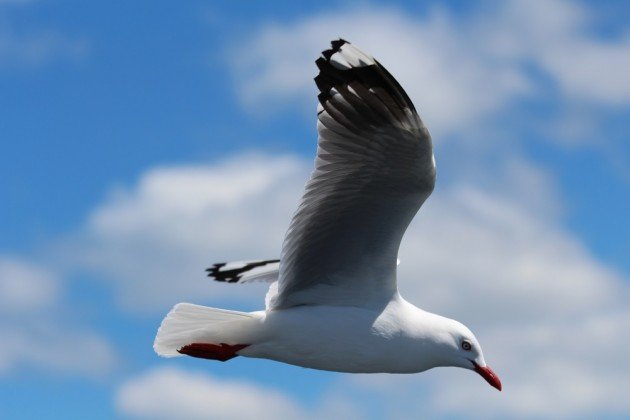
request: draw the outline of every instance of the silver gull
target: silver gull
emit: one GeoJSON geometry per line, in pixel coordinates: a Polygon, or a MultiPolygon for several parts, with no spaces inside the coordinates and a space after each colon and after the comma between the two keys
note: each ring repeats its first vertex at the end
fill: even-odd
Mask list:
{"type": "Polygon", "coordinates": [[[402,87],[379,62],[347,41],[337,40],[316,62],[319,72],[315,79],[319,91],[317,116],[318,144],[314,170],[285,236],[280,259],[216,264],[207,271],[215,280],[233,283],[270,281],[265,310],[247,313],[183,303],[177,304],[162,321],[153,347],[160,356],[172,357],[185,355],[223,361],[239,356],[269,359],[309,368],[350,373],[415,373],[442,366],[455,366],[475,371],[499,391],[502,387],[499,378],[485,362],[479,342],[471,331],[460,322],[422,310],[402,298],[397,287],[397,254],[405,229],[434,188],[436,169],[430,135],[402,87]]]}

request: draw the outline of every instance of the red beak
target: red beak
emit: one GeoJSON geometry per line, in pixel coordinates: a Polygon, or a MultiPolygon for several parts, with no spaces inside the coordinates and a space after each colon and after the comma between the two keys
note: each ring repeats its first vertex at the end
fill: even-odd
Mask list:
{"type": "Polygon", "coordinates": [[[490,385],[494,387],[500,391],[502,390],[502,385],[499,377],[495,374],[491,368],[487,366],[483,367],[479,366],[476,362],[472,361],[474,366],[474,370],[484,378],[490,385]]]}

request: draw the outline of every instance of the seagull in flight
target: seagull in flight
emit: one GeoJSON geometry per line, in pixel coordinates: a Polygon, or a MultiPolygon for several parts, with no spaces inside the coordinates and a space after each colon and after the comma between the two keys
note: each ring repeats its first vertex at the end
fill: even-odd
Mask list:
{"type": "Polygon", "coordinates": [[[435,367],[454,366],[475,371],[499,391],[502,387],[500,379],[486,363],[479,342],[471,331],[460,322],[425,311],[406,301],[399,293],[397,285],[397,258],[400,242],[408,225],[434,188],[436,168],[430,135],[407,94],[390,73],[376,60],[347,41],[338,39],[315,61],[320,73],[314,79],[319,90],[317,115],[318,143],[315,167],[284,239],[280,259],[215,264],[207,270],[213,279],[227,283],[270,282],[264,310],[246,313],[183,303],[176,304],[162,322],[154,342],[154,349],[158,355],[166,357],[188,356],[223,361],[239,356],[269,359],[308,368],[351,373],[418,373],[435,367]]]}

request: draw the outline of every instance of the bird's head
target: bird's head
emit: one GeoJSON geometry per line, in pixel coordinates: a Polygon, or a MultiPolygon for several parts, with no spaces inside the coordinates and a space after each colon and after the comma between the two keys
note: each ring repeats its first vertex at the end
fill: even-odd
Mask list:
{"type": "Polygon", "coordinates": [[[475,371],[487,381],[492,386],[500,391],[502,390],[502,385],[500,379],[494,372],[485,362],[480,344],[472,332],[464,325],[456,321],[446,318],[439,317],[443,320],[438,336],[439,345],[441,353],[441,361],[443,365],[460,367],[475,371]]]}

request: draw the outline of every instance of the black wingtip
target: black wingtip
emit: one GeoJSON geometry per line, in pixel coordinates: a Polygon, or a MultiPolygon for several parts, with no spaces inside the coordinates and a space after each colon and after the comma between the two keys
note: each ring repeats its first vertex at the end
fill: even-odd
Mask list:
{"type": "Polygon", "coordinates": [[[323,57],[327,60],[329,60],[332,55],[339,51],[340,48],[345,44],[349,44],[349,42],[341,38],[337,39],[339,40],[335,40],[331,41],[331,47],[333,47],[322,52],[323,57]]]}
{"type": "Polygon", "coordinates": [[[238,283],[243,274],[255,268],[274,263],[278,263],[280,260],[276,259],[274,260],[266,260],[247,263],[240,267],[227,270],[221,270],[221,268],[225,267],[227,263],[216,263],[211,267],[206,269],[207,276],[215,280],[216,281],[230,283],[238,283]]]}
{"type": "Polygon", "coordinates": [[[340,69],[332,65],[330,60],[333,54],[339,51],[343,45],[351,43],[341,38],[331,41],[331,48],[322,52],[322,56],[318,58],[315,62],[318,68],[319,72],[314,79],[319,91],[318,98],[322,106],[331,96],[330,90],[336,86],[343,86],[358,80],[369,88],[377,87],[383,89],[390,95],[393,100],[397,102],[399,107],[404,107],[416,112],[416,110],[410,98],[393,76],[375,59],[373,64],[367,66],[355,67],[348,69],[340,69]]]}
{"type": "Polygon", "coordinates": [[[207,268],[205,271],[208,273],[207,276],[217,281],[228,282],[230,281],[222,276],[219,270],[227,264],[225,263],[216,263],[211,267],[207,268]]]}

